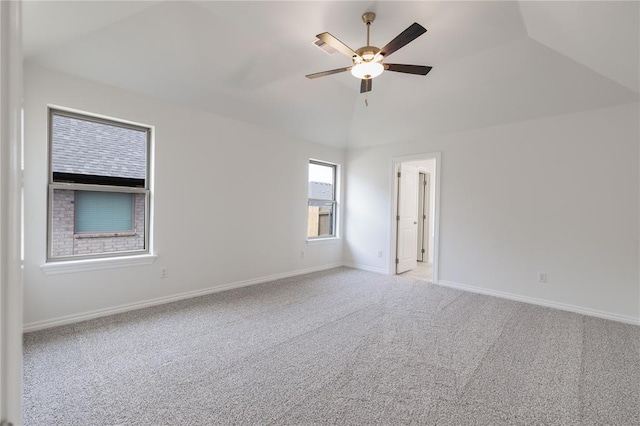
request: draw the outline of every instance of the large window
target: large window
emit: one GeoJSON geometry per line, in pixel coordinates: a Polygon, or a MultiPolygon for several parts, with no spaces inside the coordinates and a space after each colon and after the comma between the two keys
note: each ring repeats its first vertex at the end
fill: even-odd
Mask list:
{"type": "Polygon", "coordinates": [[[312,160],[309,163],[308,192],[308,225],[307,236],[309,239],[318,238],[336,237],[336,212],[337,208],[336,195],[336,165],[312,160]]]}
{"type": "Polygon", "coordinates": [[[149,162],[150,128],[54,109],[49,110],[49,132],[50,170],[48,210],[48,260],[58,260],[149,253],[149,162]]]}

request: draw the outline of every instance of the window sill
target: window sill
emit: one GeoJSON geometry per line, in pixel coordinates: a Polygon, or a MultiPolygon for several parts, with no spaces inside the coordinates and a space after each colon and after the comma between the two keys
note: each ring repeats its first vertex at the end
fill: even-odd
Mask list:
{"type": "Polygon", "coordinates": [[[149,265],[155,262],[157,255],[144,254],[142,255],[115,257],[94,259],[70,260],[45,263],[40,267],[43,272],[48,275],[80,272],[114,268],[128,267],[132,266],[149,265]]]}
{"type": "Polygon", "coordinates": [[[335,244],[340,242],[342,240],[338,237],[330,237],[326,238],[308,239],[306,241],[307,245],[312,245],[331,244],[335,244]]]}
{"type": "Polygon", "coordinates": [[[136,231],[124,231],[120,232],[115,232],[93,233],[78,233],[74,234],[74,239],[97,238],[101,238],[124,237],[129,237],[138,235],[136,231]]]}

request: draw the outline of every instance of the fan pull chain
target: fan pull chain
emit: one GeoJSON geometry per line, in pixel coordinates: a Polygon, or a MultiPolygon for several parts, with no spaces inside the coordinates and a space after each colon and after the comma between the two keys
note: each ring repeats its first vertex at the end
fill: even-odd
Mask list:
{"type": "Polygon", "coordinates": [[[365,92],[365,106],[367,107],[369,106],[368,101],[368,92],[365,92]]]}

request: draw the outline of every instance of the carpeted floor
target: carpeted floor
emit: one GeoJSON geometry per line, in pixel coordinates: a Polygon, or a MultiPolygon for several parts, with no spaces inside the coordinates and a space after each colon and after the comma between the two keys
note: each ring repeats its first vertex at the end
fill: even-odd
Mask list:
{"type": "Polygon", "coordinates": [[[347,424],[508,425],[640,425],[640,327],[440,287],[421,281],[340,268],[33,333],[25,334],[24,425],[82,425],[347,424]]]}

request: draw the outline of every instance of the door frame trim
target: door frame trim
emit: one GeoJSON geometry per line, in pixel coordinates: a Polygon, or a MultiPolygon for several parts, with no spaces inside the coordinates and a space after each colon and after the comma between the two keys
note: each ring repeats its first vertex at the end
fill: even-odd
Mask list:
{"type": "Polygon", "coordinates": [[[22,34],[22,1],[3,2],[0,3],[0,46],[2,61],[0,72],[0,150],[2,154],[0,161],[0,376],[0,423],[22,424],[22,334],[23,312],[22,255],[22,167],[23,67],[22,34]]]}
{"type": "Polygon", "coordinates": [[[396,226],[397,204],[398,193],[397,186],[397,169],[400,163],[435,159],[435,176],[431,176],[434,181],[434,204],[433,209],[434,213],[433,246],[433,283],[439,282],[439,233],[440,205],[442,157],[442,152],[429,152],[424,153],[401,156],[395,156],[391,158],[390,179],[391,195],[389,220],[390,218],[390,237],[388,243],[390,256],[387,270],[389,275],[396,275],[395,260],[397,256],[397,230],[396,226]]]}

